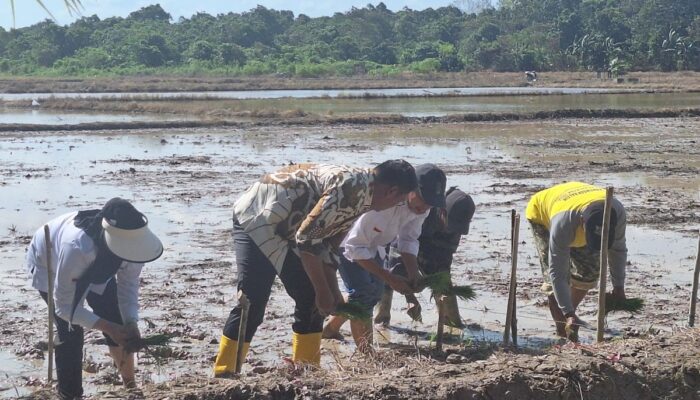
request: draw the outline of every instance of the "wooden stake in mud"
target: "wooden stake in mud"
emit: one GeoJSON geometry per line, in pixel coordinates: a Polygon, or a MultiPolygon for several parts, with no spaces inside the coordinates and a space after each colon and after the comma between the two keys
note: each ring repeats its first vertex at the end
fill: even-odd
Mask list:
{"type": "Polygon", "coordinates": [[[48,310],[48,381],[51,382],[53,378],[53,364],[54,358],[53,356],[54,350],[54,295],[53,297],[54,289],[54,277],[52,269],[52,262],[51,258],[52,250],[49,227],[48,225],[44,225],[44,230],[46,254],[46,263],[48,278],[48,292],[47,296],[48,310]]]}
{"type": "MultiPolygon", "coordinates": [[[[512,307],[511,328],[512,342],[514,346],[518,346],[517,339],[517,296],[515,290],[517,290],[517,278],[514,282],[514,286],[515,288],[512,303],[513,303],[512,307]]],[[[517,255],[518,249],[519,233],[516,238],[513,234],[513,232],[517,231],[519,232],[519,215],[518,218],[518,224],[516,228],[516,212],[513,208],[511,211],[511,226],[512,230],[511,235],[511,245],[516,247],[512,252],[512,257],[516,258],[516,266],[517,264],[517,255]]]]}
{"type": "Polygon", "coordinates": [[[700,275],[700,239],[699,237],[698,246],[698,254],[696,258],[696,264],[694,273],[690,304],[689,321],[688,323],[690,327],[694,326],[696,312],[696,308],[698,287],[698,282],[700,275]]]}
{"type": "Polygon", "coordinates": [[[504,333],[503,336],[503,345],[505,346],[509,344],[512,335],[514,339],[512,344],[517,344],[517,340],[516,337],[517,333],[513,328],[515,316],[515,303],[517,279],[517,258],[519,235],[520,215],[515,213],[512,210],[511,214],[512,218],[512,222],[511,226],[512,230],[511,235],[511,261],[512,259],[510,282],[504,333]]]}
{"type": "Polygon", "coordinates": [[[613,193],[613,187],[610,186],[606,188],[606,195],[601,236],[600,257],[600,276],[598,307],[597,336],[597,342],[601,344],[604,340],[604,330],[606,311],[606,306],[605,302],[606,294],[607,275],[608,263],[608,243],[610,219],[613,193]]]}
{"type": "Polygon", "coordinates": [[[249,311],[250,304],[249,300],[245,294],[241,290],[238,293],[238,301],[241,308],[241,313],[239,327],[238,338],[237,355],[235,369],[235,373],[240,373],[244,362],[244,348],[243,344],[246,338],[247,323],[249,311]]]}
{"type": "Polygon", "coordinates": [[[436,352],[442,352],[443,339],[444,333],[444,322],[445,318],[444,313],[445,315],[444,308],[444,297],[442,294],[438,294],[435,298],[438,310],[438,318],[436,338],[436,352]]]}

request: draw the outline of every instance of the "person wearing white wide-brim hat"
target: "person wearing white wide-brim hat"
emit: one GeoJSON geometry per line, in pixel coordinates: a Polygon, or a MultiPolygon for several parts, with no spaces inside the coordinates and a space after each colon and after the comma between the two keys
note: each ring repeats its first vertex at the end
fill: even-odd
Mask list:
{"type": "Polygon", "coordinates": [[[55,320],[58,334],[58,341],[55,354],[59,395],[63,398],[78,398],[82,396],[82,362],[83,332],[84,328],[101,330],[105,336],[112,356],[119,369],[125,386],[135,386],[134,369],[134,355],[125,350],[129,341],[140,336],[137,325],[139,276],[144,263],[156,260],[163,252],[162,242],[149,230],[147,218],[127,201],[120,198],[112,198],[100,209],[68,213],[49,221],[50,247],[46,244],[43,227],[36,232],[29,246],[27,254],[27,266],[33,285],[47,301],[48,291],[47,246],[51,254],[50,260],[54,283],[55,320]],[[83,306],[86,301],[92,310],[83,306]]]}

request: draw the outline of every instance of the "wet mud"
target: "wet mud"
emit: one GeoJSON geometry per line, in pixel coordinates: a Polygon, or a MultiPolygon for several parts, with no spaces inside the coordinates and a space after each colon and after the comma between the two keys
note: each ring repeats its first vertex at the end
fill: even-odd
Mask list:
{"type": "MultiPolygon", "coordinates": [[[[97,332],[86,334],[84,383],[89,397],[222,399],[255,398],[398,398],[473,399],[502,398],[572,399],[585,398],[697,398],[699,385],[697,331],[684,329],[700,218],[700,148],[697,144],[700,117],[642,119],[568,119],[536,121],[320,126],[215,127],[35,132],[6,132],[0,135],[0,218],[0,278],[4,283],[0,289],[0,397],[49,397],[45,382],[46,310],[37,293],[28,287],[23,264],[24,251],[34,230],[51,217],[75,209],[97,207],[116,194],[133,200],[165,243],[164,257],[143,269],[141,291],[142,334],[166,333],[174,337],[168,348],[138,355],[140,392],[122,390],[97,332]],[[428,292],[420,294],[424,323],[412,323],[405,313],[403,300],[395,297],[391,327],[374,333],[380,353],[369,361],[355,354],[352,342],[323,341],[321,371],[299,371],[284,360],[291,355],[291,306],[282,286],[276,282],[264,320],[254,339],[241,381],[216,381],[208,379],[224,321],[234,303],[236,272],[231,246],[231,204],[261,174],[290,163],[314,161],[370,166],[389,158],[405,158],[413,163],[434,162],[446,170],[449,185],[457,185],[474,196],[478,208],[470,231],[455,257],[453,272],[457,284],[472,284],[479,297],[459,305],[469,329],[452,331],[444,354],[431,351],[436,314],[428,292]],[[628,296],[643,297],[647,305],[641,314],[610,314],[604,345],[591,345],[595,332],[582,332],[582,346],[562,345],[553,334],[545,296],[540,291],[541,271],[526,223],[522,225],[518,282],[519,350],[504,349],[497,345],[502,335],[510,266],[510,209],[523,212],[528,198],[537,190],[565,180],[580,180],[604,186],[612,184],[628,212],[628,296]]],[[[595,295],[593,290],[581,306],[582,319],[595,321],[595,295]]],[[[341,332],[349,338],[347,326],[341,332]]]]}

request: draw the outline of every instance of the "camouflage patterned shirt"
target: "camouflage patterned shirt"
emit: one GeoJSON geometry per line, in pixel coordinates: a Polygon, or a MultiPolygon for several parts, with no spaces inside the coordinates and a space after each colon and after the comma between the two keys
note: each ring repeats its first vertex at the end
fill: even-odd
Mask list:
{"type": "Polygon", "coordinates": [[[359,216],[370,209],[373,192],[371,184],[374,176],[371,169],[319,164],[296,164],[282,169],[277,172],[265,175],[242,195],[234,204],[234,218],[250,236],[273,265],[277,271],[281,271],[284,261],[289,250],[308,252],[323,257],[325,262],[329,262],[338,245],[353,223],[359,216]]]}

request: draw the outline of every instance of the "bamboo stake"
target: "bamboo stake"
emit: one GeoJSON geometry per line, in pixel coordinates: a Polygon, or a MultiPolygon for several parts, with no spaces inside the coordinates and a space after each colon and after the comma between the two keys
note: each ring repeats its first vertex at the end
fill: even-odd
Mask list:
{"type": "Polygon", "coordinates": [[[688,323],[690,327],[694,327],[695,318],[696,312],[697,294],[698,288],[698,282],[700,275],[700,239],[699,237],[698,246],[698,255],[697,255],[692,287],[690,307],[689,317],[689,321],[688,323]]]}
{"type": "Polygon", "coordinates": [[[444,333],[444,318],[445,320],[444,313],[444,297],[441,293],[436,296],[436,302],[438,309],[438,319],[436,339],[436,352],[442,352],[443,339],[444,333]]]}
{"type": "Polygon", "coordinates": [[[237,355],[235,369],[235,373],[240,373],[244,362],[244,345],[246,337],[247,323],[250,303],[246,295],[241,291],[239,291],[238,296],[238,301],[241,308],[241,313],[239,325],[237,355]]]}
{"type": "Polygon", "coordinates": [[[610,219],[613,193],[613,186],[606,187],[606,195],[601,236],[600,257],[600,277],[598,305],[597,341],[597,342],[601,344],[604,340],[605,310],[605,299],[607,279],[608,259],[608,243],[610,219]]]}
{"type": "Polygon", "coordinates": [[[514,346],[518,345],[517,341],[517,276],[516,272],[517,268],[519,241],[520,215],[516,215],[513,220],[514,225],[513,230],[514,234],[512,239],[514,248],[512,252],[513,264],[513,273],[516,277],[512,282],[513,288],[512,306],[511,327],[512,342],[514,346]]]}
{"type": "Polygon", "coordinates": [[[517,255],[518,239],[520,216],[512,212],[511,237],[511,272],[509,288],[509,292],[505,323],[505,327],[503,335],[503,345],[506,346],[510,343],[510,338],[514,335],[512,331],[513,327],[513,321],[515,314],[515,304],[517,277],[517,255]]]}
{"type": "Polygon", "coordinates": [[[44,225],[44,230],[46,254],[46,263],[48,279],[48,295],[47,295],[48,311],[48,382],[51,382],[53,378],[53,365],[54,359],[53,355],[54,351],[54,299],[53,295],[54,291],[54,277],[52,269],[52,262],[51,258],[52,250],[49,227],[48,225],[44,225]]]}

